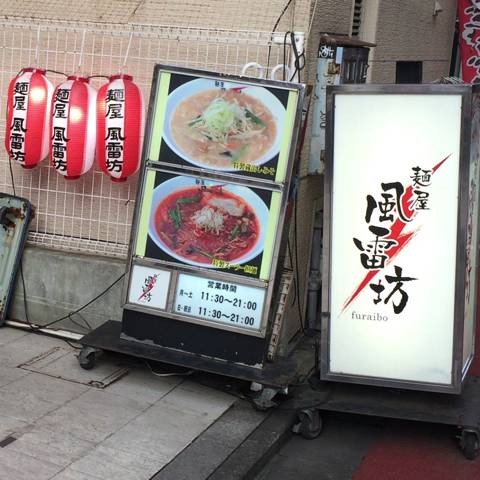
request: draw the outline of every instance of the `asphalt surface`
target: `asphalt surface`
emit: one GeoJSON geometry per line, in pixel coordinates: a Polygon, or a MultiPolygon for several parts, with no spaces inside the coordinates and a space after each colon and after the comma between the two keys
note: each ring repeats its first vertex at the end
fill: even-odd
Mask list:
{"type": "Polygon", "coordinates": [[[373,418],[350,415],[340,415],[328,413],[323,415],[324,424],[322,434],[314,440],[306,440],[298,435],[291,436],[279,451],[269,461],[254,480],[476,480],[480,479],[480,457],[473,461],[466,460],[458,446],[457,429],[449,426],[373,418]]]}

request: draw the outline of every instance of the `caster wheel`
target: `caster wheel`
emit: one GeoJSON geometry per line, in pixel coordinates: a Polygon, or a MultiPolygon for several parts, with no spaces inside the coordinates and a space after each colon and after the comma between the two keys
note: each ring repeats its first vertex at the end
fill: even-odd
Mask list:
{"type": "Polygon", "coordinates": [[[96,349],[88,346],[84,346],[81,350],[78,359],[80,366],[85,370],[89,370],[93,369],[96,363],[97,358],[100,352],[96,349]]]}
{"type": "Polygon", "coordinates": [[[304,438],[308,440],[314,439],[318,437],[322,431],[323,423],[318,410],[309,410],[311,409],[302,411],[298,413],[299,423],[294,426],[293,431],[300,434],[304,438]]]}
{"type": "Polygon", "coordinates": [[[478,432],[474,431],[464,430],[461,435],[460,446],[466,459],[470,460],[474,460],[478,456],[480,449],[480,441],[478,432]]]}

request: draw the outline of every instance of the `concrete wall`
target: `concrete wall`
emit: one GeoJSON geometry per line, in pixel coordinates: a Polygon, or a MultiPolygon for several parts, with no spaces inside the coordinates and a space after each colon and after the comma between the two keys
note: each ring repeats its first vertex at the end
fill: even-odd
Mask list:
{"type": "MultiPolygon", "coordinates": [[[[43,325],[66,315],[87,303],[122,275],[125,271],[125,263],[116,259],[62,252],[36,247],[26,247],[23,257],[23,268],[27,298],[28,317],[31,323],[43,325]]],[[[81,328],[74,323],[84,324],[81,316],[94,328],[109,320],[121,320],[121,295],[123,279],[97,301],[78,314],[72,317],[75,323],[67,319],[51,327],[82,333],[86,333],[86,328],[81,328]]],[[[12,305],[9,310],[8,319],[26,321],[21,278],[19,273],[12,305]]]]}
{"type": "Polygon", "coordinates": [[[452,45],[456,14],[456,0],[440,0],[443,11],[433,16],[434,0],[366,0],[364,15],[360,32],[360,38],[377,43],[377,47],[371,51],[369,79],[372,83],[395,83],[396,61],[423,61],[423,82],[427,83],[438,78],[449,74],[452,45]]]}

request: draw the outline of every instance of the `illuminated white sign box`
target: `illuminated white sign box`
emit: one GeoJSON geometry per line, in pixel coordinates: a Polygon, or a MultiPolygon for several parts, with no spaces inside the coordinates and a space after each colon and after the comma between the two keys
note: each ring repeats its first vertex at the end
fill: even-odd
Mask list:
{"type": "Polygon", "coordinates": [[[478,197],[480,105],[479,89],[465,85],[444,85],[390,86],[355,85],[329,88],[327,103],[328,132],[327,139],[327,167],[325,176],[324,281],[323,300],[322,379],[424,390],[459,393],[474,352],[474,335],[476,315],[476,273],[478,234],[478,197]]]}

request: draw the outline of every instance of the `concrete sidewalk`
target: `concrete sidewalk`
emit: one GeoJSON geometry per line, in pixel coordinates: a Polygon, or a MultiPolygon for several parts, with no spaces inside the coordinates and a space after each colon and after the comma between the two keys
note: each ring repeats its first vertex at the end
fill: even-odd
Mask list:
{"type": "MultiPolygon", "coordinates": [[[[62,340],[10,328],[0,328],[0,480],[232,480],[248,479],[269,480],[312,479],[319,480],[473,480],[480,478],[480,457],[473,461],[466,460],[458,447],[454,427],[325,413],[325,426],[321,436],[311,442],[290,434],[296,414],[285,405],[267,412],[256,412],[247,401],[238,399],[238,393],[245,390],[246,384],[228,378],[196,373],[192,376],[157,376],[141,361],[128,357],[104,355],[92,371],[81,370],[77,362],[75,350],[62,340]],[[227,388],[236,395],[223,392],[227,388]]],[[[165,371],[176,369],[163,364],[165,371]]]]}
{"type": "MultiPolygon", "coordinates": [[[[189,445],[235,404],[236,397],[199,384],[185,377],[177,376],[160,377],[153,375],[145,364],[123,365],[113,358],[102,358],[95,369],[86,372],[79,367],[74,350],[62,340],[5,327],[0,329],[0,478],[16,480],[138,480],[149,479],[169,464],[189,445]]],[[[241,438],[249,434],[264,417],[250,409],[243,424],[245,431],[238,431],[230,445],[226,444],[222,455],[228,456],[241,438]]]]}

